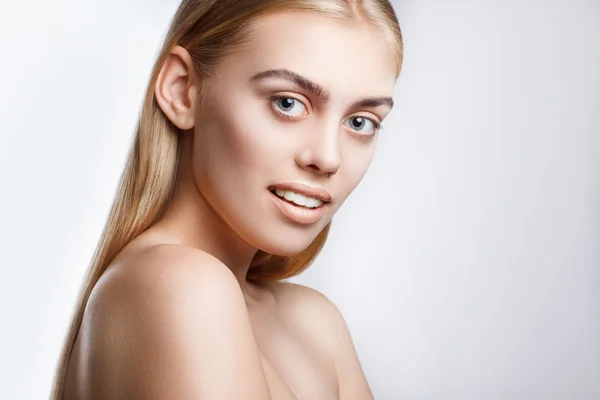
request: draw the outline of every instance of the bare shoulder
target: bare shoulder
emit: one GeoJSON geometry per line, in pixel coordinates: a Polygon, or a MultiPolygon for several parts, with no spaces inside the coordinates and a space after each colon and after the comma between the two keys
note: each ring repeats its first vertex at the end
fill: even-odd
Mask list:
{"type": "Polygon", "coordinates": [[[215,295],[223,297],[229,303],[234,302],[240,290],[231,271],[217,259],[202,251],[185,246],[165,244],[153,246],[138,252],[109,266],[97,283],[91,293],[86,310],[86,316],[93,317],[105,316],[112,319],[117,318],[120,312],[129,311],[129,308],[142,307],[139,311],[170,311],[180,310],[187,302],[193,303],[215,295]]]}
{"type": "Polygon", "coordinates": [[[314,338],[319,346],[329,354],[334,354],[341,335],[348,335],[348,328],[340,310],[327,296],[317,290],[304,285],[288,282],[278,282],[272,286],[281,314],[287,323],[293,324],[295,329],[299,329],[314,338]]]}
{"type": "Polygon", "coordinates": [[[273,290],[276,295],[280,307],[284,307],[287,314],[303,318],[311,319],[311,323],[319,320],[326,324],[345,324],[341,313],[335,304],[325,295],[319,291],[304,285],[288,282],[279,282],[273,285],[273,290]]]}
{"type": "Polygon", "coordinates": [[[282,310],[281,315],[285,316],[294,327],[305,335],[310,337],[312,342],[321,349],[323,353],[329,355],[333,361],[337,373],[341,400],[360,399],[372,399],[373,397],[358,358],[351,335],[344,317],[336,305],[321,292],[303,285],[286,282],[282,282],[272,286],[282,310]]]}
{"type": "Polygon", "coordinates": [[[232,272],[216,258],[199,250],[179,245],[159,245],[144,250],[109,267],[92,291],[85,313],[80,334],[84,339],[85,369],[90,372],[83,377],[81,387],[85,387],[86,399],[138,399],[191,398],[214,399],[241,398],[252,392],[252,399],[270,399],[257,346],[254,339],[242,292],[232,272]]]}
{"type": "Polygon", "coordinates": [[[230,286],[229,294],[240,288],[233,285],[236,281],[231,271],[217,259],[209,254],[187,246],[168,244],[160,244],[136,252],[124,258],[119,258],[116,262],[109,266],[94,288],[90,298],[90,303],[105,302],[114,296],[104,296],[105,292],[110,292],[111,295],[135,292],[140,294],[156,296],[186,292],[186,289],[199,294],[201,293],[193,289],[198,285],[208,284],[206,289],[215,284],[230,286]]]}

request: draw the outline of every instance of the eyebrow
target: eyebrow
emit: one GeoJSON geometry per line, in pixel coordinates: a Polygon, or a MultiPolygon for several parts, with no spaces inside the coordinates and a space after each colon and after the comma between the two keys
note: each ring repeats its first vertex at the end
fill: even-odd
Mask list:
{"type": "MultiPolygon", "coordinates": [[[[327,90],[319,84],[293,71],[282,68],[280,69],[271,69],[260,72],[252,76],[250,80],[253,81],[271,78],[283,79],[291,82],[314,95],[322,99],[323,103],[327,103],[331,97],[331,92],[327,90]]],[[[392,108],[394,104],[392,97],[367,97],[354,102],[350,108],[376,107],[382,105],[386,105],[392,108]]]]}

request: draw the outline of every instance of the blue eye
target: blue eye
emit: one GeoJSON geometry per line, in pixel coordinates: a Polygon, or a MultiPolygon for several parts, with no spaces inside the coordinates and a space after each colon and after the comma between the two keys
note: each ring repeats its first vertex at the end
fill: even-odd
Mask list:
{"type": "Polygon", "coordinates": [[[354,116],[345,121],[350,123],[348,125],[344,124],[354,131],[362,134],[369,135],[377,133],[381,126],[381,125],[372,119],[360,116],[354,116]]]}
{"type": "Polygon", "coordinates": [[[287,115],[295,117],[299,117],[306,114],[306,108],[303,103],[293,98],[286,97],[282,97],[273,100],[277,107],[279,111],[287,115]]]}

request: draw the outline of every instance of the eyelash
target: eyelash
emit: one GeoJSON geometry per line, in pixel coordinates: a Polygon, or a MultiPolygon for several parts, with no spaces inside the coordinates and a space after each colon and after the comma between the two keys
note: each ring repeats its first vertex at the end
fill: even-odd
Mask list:
{"type": "MultiPolygon", "coordinates": [[[[356,136],[358,136],[359,140],[368,141],[372,139],[379,134],[380,131],[384,128],[382,124],[375,120],[371,118],[364,116],[358,115],[349,118],[358,117],[368,119],[374,126],[373,133],[369,135],[359,134],[361,133],[356,133],[356,136]]],[[[304,105],[304,102],[292,96],[288,96],[274,95],[269,98],[270,102],[272,103],[278,100],[285,99],[291,99],[299,102],[304,105]]],[[[275,107],[274,109],[277,114],[282,117],[288,120],[295,121],[302,117],[294,117],[284,113],[275,107]]]]}

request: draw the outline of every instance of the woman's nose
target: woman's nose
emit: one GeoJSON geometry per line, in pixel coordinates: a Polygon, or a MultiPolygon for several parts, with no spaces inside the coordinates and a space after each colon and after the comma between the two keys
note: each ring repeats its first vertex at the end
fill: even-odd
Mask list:
{"type": "Polygon", "coordinates": [[[296,163],[302,168],[308,171],[321,175],[332,176],[338,171],[341,163],[341,155],[340,153],[338,131],[331,130],[325,134],[316,134],[309,138],[303,143],[303,147],[299,150],[296,156],[296,163]]]}

